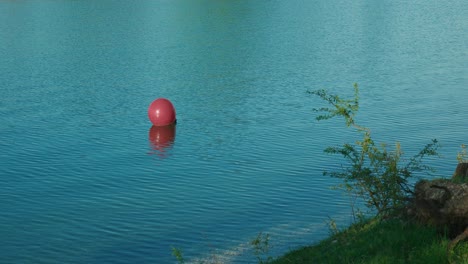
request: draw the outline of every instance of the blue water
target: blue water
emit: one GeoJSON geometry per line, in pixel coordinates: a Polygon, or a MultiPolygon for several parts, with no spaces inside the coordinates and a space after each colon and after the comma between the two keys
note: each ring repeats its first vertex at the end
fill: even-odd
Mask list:
{"type": "Polygon", "coordinates": [[[441,143],[441,158],[429,161],[437,170],[435,176],[449,177],[453,173],[460,144],[468,142],[468,33],[468,2],[464,0],[366,1],[323,0],[311,1],[238,1],[192,0],[158,1],[25,0],[21,1],[0,1],[0,151],[0,263],[175,263],[170,247],[181,248],[187,261],[217,260],[227,263],[255,263],[249,243],[260,231],[270,235],[271,255],[275,256],[297,247],[315,242],[327,236],[326,222],[331,216],[344,226],[351,222],[349,198],[328,188],[339,182],[321,175],[323,171],[340,168],[341,159],[322,153],[325,147],[353,141],[359,137],[340,120],[316,122],[312,108],[326,106],[305,91],[323,88],[345,95],[352,95],[352,84],[357,81],[361,88],[361,108],[356,121],[370,127],[376,140],[392,144],[399,140],[408,158],[436,137],[441,143]],[[148,105],[157,97],[168,97],[176,107],[178,123],[175,130],[153,131],[146,115],[148,105]]]}

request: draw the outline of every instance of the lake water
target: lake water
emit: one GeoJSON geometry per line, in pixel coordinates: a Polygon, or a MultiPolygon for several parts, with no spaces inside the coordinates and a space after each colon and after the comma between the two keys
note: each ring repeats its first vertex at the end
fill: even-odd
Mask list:
{"type": "Polygon", "coordinates": [[[339,119],[320,122],[314,120],[313,108],[326,106],[305,91],[326,88],[343,95],[351,95],[354,81],[360,84],[361,108],[356,121],[371,128],[375,139],[392,144],[398,140],[409,158],[433,138],[440,140],[442,158],[430,160],[438,176],[449,177],[453,173],[460,144],[468,142],[468,0],[364,1],[325,0],[309,1],[228,1],[200,0],[148,1],[35,0],[12,1],[1,0],[0,5],[0,230],[0,263],[175,263],[170,247],[180,248],[188,261],[217,259],[227,263],[255,263],[249,243],[260,231],[270,235],[271,255],[276,256],[296,247],[316,242],[328,235],[326,220],[333,217],[343,227],[351,222],[349,199],[338,191],[329,190],[336,180],[321,175],[324,170],[339,169],[342,159],[322,153],[325,147],[353,141],[359,137],[339,119]],[[153,130],[147,116],[147,106],[158,97],[168,97],[177,109],[177,130],[153,130]]]}

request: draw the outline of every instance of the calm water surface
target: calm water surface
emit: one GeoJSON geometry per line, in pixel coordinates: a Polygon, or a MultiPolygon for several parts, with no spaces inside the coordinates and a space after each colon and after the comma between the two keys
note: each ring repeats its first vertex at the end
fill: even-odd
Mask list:
{"type": "Polygon", "coordinates": [[[409,157],[435,137],[442,143],[441,158],[431,161],[439,176],[450,176],[456,166],[456,154],[461,143],[468,143],[468,33],[468,2],[464,0],[368,1],[321,0],[315,1],[145,1],[50,1],[4,1],[0,3],[0,237],[0,263],[175,263],[170,247],[181,248],[189,262],[215,257],[227,263],[255,263],[248,243],[261,231],[271,235],[271,255],[275,256],[296,247],[318,241],[329,233],[325,223],[329,216],[345,226],[350,222],[349,198],[328,188],[338,181],[322,176],[322,170],[339,168],[340,158],[323,154],[324,147],[354,141],[357,137],[339,119],[316,123],[312,109],[325,105],[305,92],[323,87],[344,95],[352,95],[352,83],[359,82],[361,89],[361,110],[357,121],[371,128],[376,139],[391,143],[398,140],[409,157]],[[174,130],[152,130],[146,115],[148,105],[157,97],[169,97],[177,109],[178,124],[174,130]]]}

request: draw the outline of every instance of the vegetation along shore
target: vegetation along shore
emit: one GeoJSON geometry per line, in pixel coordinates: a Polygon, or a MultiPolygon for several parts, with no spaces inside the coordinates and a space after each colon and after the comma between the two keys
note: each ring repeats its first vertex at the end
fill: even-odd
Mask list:
{"type": "MultiPolygon", "coordinates": [[[[335,117],[343,117],[347,127],[353,128],[362,136],[361,140],[338,147],[327,147],[325,153],[342,156],[345,161],[341,171],[327,171],[323,174],[341,179],[341,183],[336,188],[341,189],[352,197],[356,197],[366,205],[369,213],[364,214],[358,209],[352,208],[354,223],[345,229],[339,228],[333,220],[329,221],[330,237],[316,244],[296,249],[276,259],[269,256],[269,235],[260,233],[251,243],[257,263],[285,264],[296,263],[468,263],[468,165],[468,157],[465,144],[457,156],[458,164],[452,178],[421,180],[414,184],[414,173],[432,173],[432,168],[424,163],[424,159],[429,156],[437,156],[438,142],[435,138],[412,157],[406,158],[399,143],[395,143],[394,148],[388,149],[387,144],[375,142],[371,135],[371,130],[356,123],[355,117],[359,107],[359,87],[354,84],[354,98],[344,99],[325,90],[310,91],[309,93],[318,96],[329,106],[313,110],[321,114],[315,118],[320,121],[335,117]]],[[[181,250],[174,249],[173,254],[180,263],[184,263],[181,250]]],[[[215,260],[208,263],[220,263],[215,260]]]]}

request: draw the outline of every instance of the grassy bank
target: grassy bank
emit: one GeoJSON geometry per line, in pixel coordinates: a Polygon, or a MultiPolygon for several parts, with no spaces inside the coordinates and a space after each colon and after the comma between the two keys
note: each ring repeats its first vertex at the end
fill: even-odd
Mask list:
{"type": "Polygon", "coordinates": [[[378,221],[375,219],[359,224],[355,224],[343,231],[332,231],[332,235],[328,238],[315,245],[301,248],[293,251],[275,260],[270,263],[277,264],[306,263],[451,263],[468,263],[468,242],[463,242],[458,244],[448,257],[446,249],[450,241],[443,231],[434,229],[435,228],[407,222],[396,219],[383,221],[378,221]]]}

